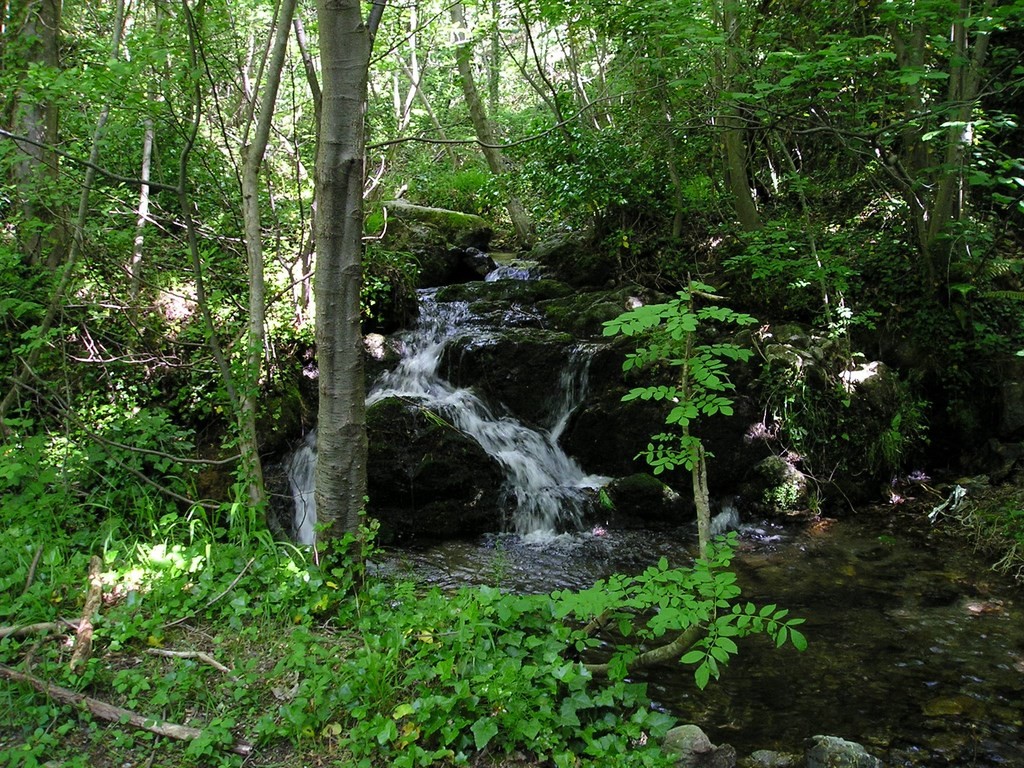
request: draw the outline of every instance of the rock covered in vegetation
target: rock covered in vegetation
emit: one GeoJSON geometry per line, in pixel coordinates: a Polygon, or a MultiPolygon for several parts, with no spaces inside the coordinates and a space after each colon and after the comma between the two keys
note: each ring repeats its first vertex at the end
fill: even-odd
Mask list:
{"type": "Polygon", "coordinates": [[[807,507],[808,497],[808,480],[802,471],[796,466],[795,459],[790,453],[781,455],[770,455],[755,465],[749,480],[743,485],[742,495],[747,504],[760,514],[782,515],[807,507]]]}
{"type": "Polygon", "coordinates": [[[605,489],[612,506],[613,519],[616,527],[646,526],[654,523],[663,522],[679,524],[690,519],[693,513],[693,503],[685,501],[682,495],[650,473],[641,472],[612,480],[605,489]]]}
{"type": "Polygon", "coordinates": [[[389,250],[411,252],[420,264],[420,287],[432,287],[482,278],[493,265],[486,254],[494,231],[488,221],[477,215],[413,204],[401,199],[382,203],[388,214],[388,223],[382,244],[389,250]]]}
{"type": "Polygon", "coordinates": [[[621,313],[636,306],[638,302],[647,302],[653,300],[660,300],[664,297],[654,297],[651,292],[641,287],[632,285],[610,290],[588,291],[584,292],[573,291],[562,297],[552,298],[539,304],[539,308],[547,321],[551,326],[574,334],[580,337],[601,337],[603,330],[603,324],[618,317],[621,313]]]}
{"type": "Polygon", "coordinates": [[[396,398],[388,398],[370,407],[367,413],[369,440],[368,484],[370,500],[369,513],[380,521],[384,538],[457,538],[501,529],[498,511],[499,492],[503,477],[500,467],[478,444],[453,426],[425,409],[396,398]]]}
{"type": "Polygon", "coordinates": [[[767,750],[757,750],[747,757],[741,760],[739,764],[742,768],[797,768],[800,758],[795,755],[767,750]]]}
{"type": "Polygon", "coordinates": [[[736,750],[730,745],[714,746],[701,728],[692,724],[683,724],[672,729],[665,735],[662,746],[664,752],[675,758],[675,763],[678,768],[733,768],[736,764],[736,750]]]}
{"type": "Polygon", "coordinates": [[[613,255],[607,249],[594,246],[589,236],[579,233],[571,232],[556,235],[537,244],[530,253],[530,257],[554,273],[557,278],[575,287],[603,287],[615,280],[619,272],[618,266],[613,255]]]}
{"type": "Polygon", "coordinates": [[[862,745],[833,736],[818,735],[811,738],[808,743],[806,753],[806,768],[882,768],[882,761],[870,755],[862,745]]]}

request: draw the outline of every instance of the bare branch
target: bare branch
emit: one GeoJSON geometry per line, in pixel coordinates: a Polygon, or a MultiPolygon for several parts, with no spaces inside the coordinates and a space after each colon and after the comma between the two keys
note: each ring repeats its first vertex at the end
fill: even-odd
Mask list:
{"type": "MultiPolygon", "coordinates": [[[[23,673],[0,663],[0,678],[28,685],[37,691],[58,702],[87,709],[93,716],[111,723],[125,724],[169,738],[191,742],[202,735],[202,729],[166,722],[161,722],[133,711],[75,692],[29,674],[23,673]]],[[[236,741],[229,748],[231,752],[248,757],[254,746],[244,741],[236,741]]]]}

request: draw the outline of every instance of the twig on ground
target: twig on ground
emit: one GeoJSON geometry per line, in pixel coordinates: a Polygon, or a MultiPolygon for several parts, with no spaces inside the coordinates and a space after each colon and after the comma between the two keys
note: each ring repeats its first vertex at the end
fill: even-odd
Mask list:
{"type": "MultiPolygon", "coordinates": [[[[41,693],[58,702],[83,707],[96,717],[112,723],[122,723],[166,737],[190,742],[202,735],[201,729],[167,722],[158,722],[153,718],[75,692],[31,675],[17,671],[0,663],[0,678],[27,684],[41,693]]],[[[243,741],[236,741],[229,748],[231,752],[245,756],[249,755],[253,749],[252,745],[243,741]]]]}
{"type": "Polygon", "coordinates": [[[149,648],[146,652],[151,655],[175,658],[195,658],[230,676],[233,679],[237,679],[234,675],[232,670],[219,662],[207,653],[200,651],[177,651],[154,648],[149,648]]]}
{"type": "Polygon", "coordinates": [[[92,617],[99,609],[102,596],[102,581],[101,577],[102,561],[100,557],[95,555],[90,559],[89,574],[89,585],[83,613],[77,631],[75,645],[70,664],[71,672],[77,672],[88,659],[91,654],[93,635],[92,617]]]}
{"type": "MultiPolygon", "coordinates": [[[[226,589],[216,596],[210,599],[203,607],[203,609],[208,608],[217,602],[230,592],[241,579],[254,562],[255,558],[250,559],[232,582],[226,589]]],[[[187,621],[195,615],[194,613],[164,624],[162,628],[167,628],[179,625],[187,621]]]]}
{"type": "Polygon", "coordinates": [[[38,633],[68,629],[77,631],[78,627],[78,620],[61,620],[56,622],[44,622],[27,625],[20,625],[0,627],[0,639],[8,637],[23,637],[38,633]]]}
{"type": "Polygon", "coordinates": [[[44,550],[44,545],[40,545],[37,549],[29,568],[22,594],[23,595],[27,594],[34,580],[37,567],[44,550]]]}

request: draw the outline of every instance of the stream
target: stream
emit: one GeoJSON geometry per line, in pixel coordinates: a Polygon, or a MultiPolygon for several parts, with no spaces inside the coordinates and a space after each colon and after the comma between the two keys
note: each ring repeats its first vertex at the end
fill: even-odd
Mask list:
{"type": "MultiPolygon", "coordinates": [[[[777,650],[763,637],[747,638],[718,681],[699,692],[688,669],[669,664],[644,676],[655,704],[686,722],[698,723],[716,744],[731,743],[742,757],[762,748],[802,754],[804,740],[821,733],[860,742],[890,766],[1024,766],[1024,603],[1019,590],[994,573],[940,525],[932,529],[925,515],[888,508],[862,510],[855,518],[782,528],[765,524],[740,526],[741,548],[733,564],[746,599],[783,606],[806,619],[807,651],[777,650]]],[[[585,534],[553,536],[545,543],[525,543],[514,534],[390,550],[383,569],[448,587],[482,583],[533,594],[568,587],[584,587],[613,571],[638,572],[664,555],[682,566],[692,560],[696,535],[690,527],[669,532],[596,530],[585,534]]]]}
{"type": "MultiPolygon", "coordinates": [[[[804,740],[822,733],[860,742],[891,766],[1024,766],[1024,605],[1019,588],[993,573],[981,556],[968,550],[951,523],[928,521],[928,510],[940,500],[922,490],[919,502],[862,509],[841,519],[785,523],[730,519],[735,513],[727,503],[718,505],[726,525],[739,528],[741,546],[733,563],[746,600],[777,604],[806,619],[807,651],[776,650],[765,637],[748,637],[721,677],[702,692],[695,687],[691,671],[674,664],[647,671],[645,678],[655,705],[704,729],[716,744],[732,743],[741,757],[761,748],[802,754],[804,740]]],[[[573,354],[561,383],[566,396],[547,426],[531,428],[470,390],[453,386],[437,371],[444,347],[460,333],[486,334],[489,330],[473,324],[466,302],[437,302],[434,292],[422,292],[419,326],[401,336],[406,351],[399,366],[376,382],[367,402],[395,396],[430,408],[476,440],[504,468],[507,532],[433,544],[407,544],[387,550],[377,566],[385,577],[410,577],[447,588],[481,583],[532,594],[587,586],[613,572],[638,573],[664,555],[676,566],[691,563],[697,538],[693,525],[669,531],[616,530],[599,522],[592,501],[607,478],[589,475],[559,447],[558,437],[586,390],[585,354],[573,354]]],[[[312,543],[316,516],[311,494],[316,438],[312,433],[286,462],[295,500],[295,529],[299,543],[312,543]]],[[[500,277],[530,278],[527,272],[500,277]]]]}

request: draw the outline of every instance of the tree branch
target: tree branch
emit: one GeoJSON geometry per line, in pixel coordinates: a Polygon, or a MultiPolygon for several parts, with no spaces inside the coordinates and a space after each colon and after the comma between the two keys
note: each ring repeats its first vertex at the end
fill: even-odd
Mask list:
{"type": "MultiPolygon", "coordinates": [[[[659,646],[639,655],[627,667],[627,672],[632,673],[639,669],[652,666],[679,658],[687,650],[699,640],[703,632],[703,627],[699,625],[693,625],[680,634],[676,639],[669,643],[659,646]]],[[[610,664],[584,664],[585,668],[596,678],[606,678],[609,672],[610,664]]]]}
{"type": "MultiPolygon", "coordinates": [[[[152,718],[67,689],[29,674],[23,673],[0,663],[0,678],[28,685],[37,691],[58,702],[84,708],[95,717],[113,723],[122,723],[166,737],[184,741],[192,741],[202,735],[202,729],[166,722],[159,722],[152,718]]],[[[244,741],[236,741],[228,748],[231,752],[244,756],[250,755],[254,746],[244,741]]]]}
{"type": "Polygon", "coordinates": [[[92,160],[79,157],[63,151],[52,145],[37,141],[30,138],[12,133],[0,128],[0,137],[10,139],[18,143],[26,143],[44,149],[85,168],[91,170],[109,180],[140,187],[147,183],[151,189],[173,192],[177,190],[176,186],[153,181],[145,181],[139,178],[123,176],[102,167],[92,160]]]}

